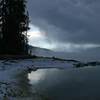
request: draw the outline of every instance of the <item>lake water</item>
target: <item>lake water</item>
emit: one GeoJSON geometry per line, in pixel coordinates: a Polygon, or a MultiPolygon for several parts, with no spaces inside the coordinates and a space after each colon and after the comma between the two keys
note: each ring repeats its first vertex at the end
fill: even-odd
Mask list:
{"type": "Polygon", "coordinates": [[[50,98],[46,100],[100,100],[100,68],[98,67],[95,68],[87,68],[71,69],[72,70],[64,69],[55,69],[57,68],[49,69],[39,69],[36,71],[34,71],[29,74],[28,75],[29,82],[32,86],[31,87],[34,94],[35,92],[41,95],[50,98]]]}

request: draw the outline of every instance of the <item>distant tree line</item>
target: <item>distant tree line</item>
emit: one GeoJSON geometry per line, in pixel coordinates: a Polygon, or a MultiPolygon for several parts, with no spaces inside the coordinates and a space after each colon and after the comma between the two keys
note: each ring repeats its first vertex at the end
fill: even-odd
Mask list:
{"type": "Polygon", "coordinates": [[[0,54],[12,54],[16,55],[23,54],[28,54],[28,46],[27,31],[29,28],[29,15],[27,11],[26,10],[26,1],[24,0],[1,0],[0,3],[0,54]]]}

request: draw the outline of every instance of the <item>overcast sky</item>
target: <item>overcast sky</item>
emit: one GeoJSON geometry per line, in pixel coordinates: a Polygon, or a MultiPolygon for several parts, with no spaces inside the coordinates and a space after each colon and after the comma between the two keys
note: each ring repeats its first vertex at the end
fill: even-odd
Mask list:
{"type": "MultiPolygon", "coordinates": [[[[47,47],[50,48],[56,48],[58,49],[62,47],[63,48],[67,48],[67,49],[72,47],[73,48],[89,48],[97,46],[99,46],[100,42],[100,0],[28,0],[27,5],[30,16],[31,23],[31,27],[33,24],[33,30],[34,32],[37,31],[38,36],[30,39],[31,43],[31,44],[36,45],[41,47],[43,46],[44,48],[46,43],[47,43],[47,47]],[[37,45],[36,43],[37,41],[37,45]]],[[[31,32],[32,34],[32,30],[30,30],[31,32]]]]}

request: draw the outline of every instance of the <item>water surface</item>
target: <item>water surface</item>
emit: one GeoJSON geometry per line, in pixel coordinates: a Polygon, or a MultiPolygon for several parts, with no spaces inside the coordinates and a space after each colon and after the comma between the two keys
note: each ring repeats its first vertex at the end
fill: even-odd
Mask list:
{"type": "Polygon", "coordinates": [[[43,95],[49,97],[50,100],[100,100],[100,68],[98,67],[94,68],[90,67],[92,68],[84,68],[68,70],[68,69],[50,69],[39,69],[36,71],[34,71],[27,75],[30,81],[31,86],[32,84],[32,91],[35,92],[40,93],[38,94],[43,95]]]}

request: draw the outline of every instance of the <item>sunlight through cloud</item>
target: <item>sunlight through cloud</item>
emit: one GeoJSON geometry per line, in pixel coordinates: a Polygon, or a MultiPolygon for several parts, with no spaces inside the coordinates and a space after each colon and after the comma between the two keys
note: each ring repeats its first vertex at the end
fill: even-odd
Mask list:
{"type": "Polygon", "coordinates": [[[28,34],[29,38],[42,38],[42,36],[39,30],[34,30],[36,31],[32,30],[34,31],[29,31],[28,34]]]}

